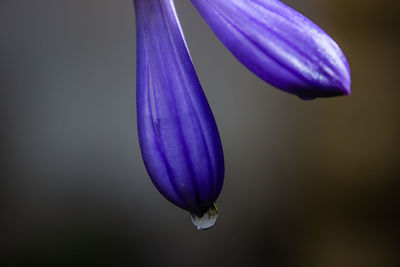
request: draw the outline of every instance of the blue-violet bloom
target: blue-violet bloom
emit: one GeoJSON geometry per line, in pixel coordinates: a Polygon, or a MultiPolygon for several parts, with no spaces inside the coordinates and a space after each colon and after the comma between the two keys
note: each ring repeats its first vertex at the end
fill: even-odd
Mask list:
{"type": "MultiPolygon", "coordinates": [[[[216,211],[215,202],[222,189],[224,174],[224,163],[222,147],[216,123],[195,71],[175,9],[173,0],[134,0],[136,13],[137,39],[137,112],[139,140],[144,162],[150,177],[157,188],[169,201],[191,213],[194,219],[200,221],[208,214],[208,222],[199,226],[206,229],[215,221],[216,211]]],[[[282,90],[305,99],[350,94],[350,70],[345,57],[336,43],[320,28],[301,14],[277,0],[190,0],[205,20],[228,49],[249,69],[265,81],[282,90]]]]}
{"type": "Polygon", "coordinates": [[[200,218],[208,211],[208,215],[215,214],[214,203],[222,188],[224,173],[223,151],[215,120],[196,74],[180,27],[172,0],[135,0],[137,27],[137,111],[139,139],[143,158],[148,172],[157,189],[171,202],[200,218]]]}

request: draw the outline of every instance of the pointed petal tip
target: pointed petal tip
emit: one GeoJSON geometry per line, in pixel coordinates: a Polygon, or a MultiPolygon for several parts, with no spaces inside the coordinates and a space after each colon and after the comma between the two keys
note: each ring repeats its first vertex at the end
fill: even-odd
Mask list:
{"type": "Polygon", "coordinates": [[[344,91],[343,95],[347,96],[351,95],[351,91],[350,88],[348,89],[345,90],[347,91],[344,91]]]}
{"type": "Polygon", "coordinates": [[[302,87],[298,87],[294,86],[287,91],[294,93],[304,100],[309,100],[317,98],[324,98],[338,96],[349,96],[351,93],[351,76],[348,64],[344,57],[344,61],[340,62],[343,64],[339,64],[334,73],[335,74],[325,78],[325,83],[313,83],[316,81],[310,81],[309,86],[302,87]],[[340,66],[347,66],[346,68],[338,67],[340,66]]]}
{"type": "Polygon", "coordinates": [[[342,88],[343,95],[347,96],[351,95],[351,84],[349,83],[348,85],[342,88]]]}
{"type": "Polygon", "coordinates": [[[345,81],[338,86],[334,87],[330,90],[332,93],[331,97],[332,96],[347,96],[351,94],[351,85],[350,81],[345,81]]]}
{"type": "Polygon", "coordinates": [[[351,93],[351,82],[350,75],[347,71],[346,73],[346,77],[345,81],[343,81],[340,85],[335,88],[338,93],[337,95],[340,96],[340,95],[349,96],[351,93]]]}
{"type": "Polygon", "coordinates": [[[343,95],[347,96],[351,94],[351,75],[349,65],[345,57],[343,55],[344,66],[345,64],[346,68],[340,72],[342,72],[342,75],[338,77],[343,77],[342,81],[338,87],[337,90],[341,92],[340,96],[341,95],[343,95]]]}
{"type": "Polygon", "coordinates": [[[307,88],[292,88],[291,92],[295,94],[300,98],[307,101],[312,100],[318,98],[323,98],[339,96],[349,96],[351,93],[351,83],[349,82],[345,82],[338,85],[334,85],[330,87],[326,88],[315,87],[307,88]]]}

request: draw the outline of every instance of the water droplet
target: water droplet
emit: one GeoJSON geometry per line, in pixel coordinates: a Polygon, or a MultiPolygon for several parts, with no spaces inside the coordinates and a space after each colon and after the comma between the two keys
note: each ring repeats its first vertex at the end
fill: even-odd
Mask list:
{"type": "Polygon", "coordinates": [[[199,230],[207,230],[213,227],[218,217],[218,213],[215,203],[202,217],[198,217],[198,216],[192,214],[191,217],[193,223],[197,228],[199,230]]]}

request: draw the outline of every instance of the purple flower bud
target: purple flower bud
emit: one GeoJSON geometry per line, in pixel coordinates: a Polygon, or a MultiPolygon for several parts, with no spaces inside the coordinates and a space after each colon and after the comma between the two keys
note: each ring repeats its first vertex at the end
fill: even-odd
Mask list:
{"type": "MultiPolygon", "coordinates": [[[[139,141],[145,166],[155,186],[168,200],[191,213],[193,222],[201,229],[209,228],[214,224],[218,213],[215,204],[222,188],[224,173],[224,164],[222,146],[215,121],[194,69],[174,6],[173,0],[134,0],[136,10],[137,38],[137,111],[139,141]]],[[[230,51],[246,66],[257,75],[274,86],[305,99],[350,94],[350,70],[345,57],[336,43],[320,28],[305,17],[277,0],[191,0],[207,22],[230,51]]]]}
{"type": "Polygon", "coordinates": [[[224,164],[222,147],[216,124],[213,115],[195,72],[181,29],[172,0],[135,0],[137,32],[137,108],[138,130],[140,145],[144,162],[150,177],[157,188],[166,198],[178,206],[192,213],[196,218],[200,218],[209,210],[215,211],[214,204],[222,188],[224,173],[224,164]]]}
{"type": "Polygon", "coordinates": [[[350,70],[345,57],[337,44],[320,28],[304,16],[277,0],[191,0],[202,16],[229,50],[248,68],[265,81],[278,88],[306,99],[350,94],[350,70]]]}

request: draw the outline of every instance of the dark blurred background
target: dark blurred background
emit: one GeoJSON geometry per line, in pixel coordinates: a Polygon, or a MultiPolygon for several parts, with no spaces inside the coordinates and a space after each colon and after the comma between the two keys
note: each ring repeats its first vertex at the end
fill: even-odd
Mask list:
{"type": "Polygon", "coordinates": [[[220,218],[211,231],[197,231],[190,221],[189,214],[166,201],[154,188],[144,169],[138,146],[135,111],[135,37],[134,8],[131,0],[0,0],[0,266],[245,266],[346,267],[398,266],[399,216],[399,141],[400,131],[399,118],[400,76],[399,72],[400,2],[396,0],[288,0],[284,1],[316,22],[338,42],[347,56],[352,70],[352,96],[306,102],[277,90],[261,81],[246,69],[226,50],[187,0],[176,0],[177,7],[197,71],[218,123],[226,157],[226,176],[224,188],[219,200],[220,218]]]}

